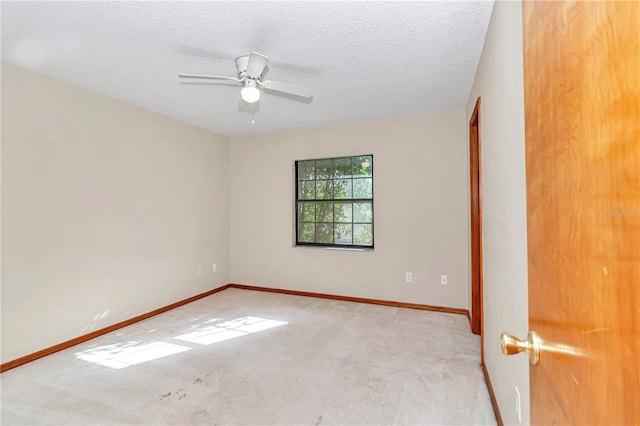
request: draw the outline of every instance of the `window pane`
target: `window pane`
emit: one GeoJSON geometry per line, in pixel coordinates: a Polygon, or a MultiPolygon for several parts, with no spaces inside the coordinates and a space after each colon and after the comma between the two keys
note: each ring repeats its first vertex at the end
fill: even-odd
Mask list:
{"type": "Polygon", "coordinates": [[[332,158],[327,160],[316,160],[316,179],[326,179],[330,178],[333,166],[333,162],[332,158]]]}
{"type": "Polygon", "coordinates": [[[353,244],[352,239],[352,224],[335,224],[334,237],[334,244],[342,244],[351,245],[353,244]]]}
{"type": "Polygon", "coordinates": [[[333,222],[333,203],[321,202],[323,203],[316,203],[316,222],[333,222]]]}
{"type": "Polygon", "coordinates": [[[311,180],[315,179],[315,160],[310,160],[308,161],[298,161],[298,180],[311,180]]]}
{"type": "Polygon", "coordinates": [[[315,181],[300,181],[298,184],[298,192],[299,190],[298,198],[303,200],[308,199],[315,199],[315,181]]]}
{"type": "Polygon", "coordinates": [[[316,242],[319,243],[329,243],[329,244],[333,243],[333,224],[316,224],[316,242]]]}
{"type": "Polygon", "coordinates": [[[333,180],[333,199],[352,199],[352,179],[340,179],[338,180],[333,180]]]}
{"type": "Polygon", "coordinates": [[[373,243],[373,236],[372,225],[354,224],[353,227],[353,235],[354,245],[366,245],[371,246],[373,243]]]}
{"type": "Polygon", "coordinates": [[[372,156],[358,156],[353,158],[353,176],[372,176],[372,156]]]}
{"type": "Polygon", "coordinates": [[[361,179],[353,179],[353,199],[363,199],[372,198],[372,178],[363,178],[361,179]]]}
{"type": "Polygon", "coordinates": [[[316,183],[316,196],[315,198],[319,200],[324,199],[333,199],[333,185],[332,181],[328,180],[317,180],[316,183]]]}
{"type": "Polygon", "coordinates": [[[306,242],[311,243],[315,242],[315,224],[311,223],[300,223],[298,230],[298,238],[299,242],[306,242]]]}
{"type": "Polygon", "coordinates": [[[334,203],[334,221],[343,223],[348,222],[352,222],[352,203],[334,203]]]}
{"type": "Polygon", "coordinates": [[[338,158],[334,159],[333,177],[351,177],[352,173],[352,161],[351,157],[346,157],[342,158],[338,158]]]}
{"type": "Polygon", "coordinates": [[[299,203],[298,208],[298,222],[315,222],[315,203],[299,203]]]}
{"type": "Polygon", "coordinates": [[[372,211],[372,203],[368,202],[353,203],[353,221],[356,222],[372,223],[373,212],[372,211]]]}

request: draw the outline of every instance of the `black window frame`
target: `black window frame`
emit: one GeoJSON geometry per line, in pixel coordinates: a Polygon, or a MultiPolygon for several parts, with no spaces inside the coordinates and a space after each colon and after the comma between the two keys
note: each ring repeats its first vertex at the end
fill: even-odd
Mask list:
{"type": "Polygon", "coordinates": [[[374,206],[374,170],[373,166],[374,162],[373,154],[360,154],[347,156],[320,158],[312,158],[295,161],[295,200],[294,205],[295,209],[294,213],[295,217],[295,246],[316,247],[323,247],[349,249],[358,249],[373,250],[375,245],[374,206]],[[329,160],[350,159],[353,168],[353,159],[359,157],[370,157],[370,176],[362,177],[354,177],[353,170],[348,179],[351,181],[352,188],[351,198],[301,199],[299,186],[301,182],[315,182],[325,180],[334,180],[339,178],[332,175],[319,180],[314,172],[314,179],[310,180],[301,180],[299,174],[299,163],[311,161],[319,162],[329,160]],[[314,224],[323,223],[332,223],[335,238],[335,227],[336,223],[348,223],[352,225],[352,244],[324,243],[300,241],[299,207],[300,203],[333,203],[335,208],[335,203],[351,203],[352,219],[350,222],[335,222],[335,218],[330,222],[317,222],[314,217],[314,224]],[[371,245],[353,244],[353,226],[358,224],[371,225],[371,245]],[[365,178],[371,178],[371,198],[353,198],[353,181],[359,179],[365,178]],[[371,222],[354,222],[353,217],[354,204],[360,202],[371,203],[371,222]]]}

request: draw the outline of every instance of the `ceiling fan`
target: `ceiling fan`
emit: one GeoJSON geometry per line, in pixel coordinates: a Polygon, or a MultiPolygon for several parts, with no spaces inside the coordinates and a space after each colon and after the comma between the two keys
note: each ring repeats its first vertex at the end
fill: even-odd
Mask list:
{"type": "Polygon", "coordinates": [[[241,56],[236,59],[236,64],[238,77],[215,76],[187,74],[179,74],[178,77],[182,78],[197,79],[220,80],[242,85],[241,94],[241,98],[248,103],[253,103],[259,100],[261,95],[260,88],[296,96],[303,98],[312,98],[312,89],[291,84],[272,81],[263,81],[262,79],[267,69],[269,58],[256,52],[252,52],[247,56],[241,56]]]}

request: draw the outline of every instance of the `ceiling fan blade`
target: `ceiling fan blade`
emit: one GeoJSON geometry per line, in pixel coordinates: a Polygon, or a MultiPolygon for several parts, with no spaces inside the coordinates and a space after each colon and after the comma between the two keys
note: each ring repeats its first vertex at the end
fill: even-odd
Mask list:
{"type": "Polygon", "coordinates": [[[202,75],[184,74],[179,74],[178,77],[183,78],[200,79],[219,80],[223,80],[237,82],[241,82],[241,80],[233,77],[217,76],[202,75]]]}
{"type": "Polygon", "coordinates": [[[265,56],[255,52],[251,52],[248,61],[246,75],[251,78],[257,79],[262,75],[268,63],[269,59],[265,56]]]}
{"type": "Polygon", "coordinates": [[[264,81],[262,85],[266,89],[272,90],[297,96],[301,97],[310,98],[313,94],[313,90],[309,88],[279,82],[271,81],[264,81]]]}

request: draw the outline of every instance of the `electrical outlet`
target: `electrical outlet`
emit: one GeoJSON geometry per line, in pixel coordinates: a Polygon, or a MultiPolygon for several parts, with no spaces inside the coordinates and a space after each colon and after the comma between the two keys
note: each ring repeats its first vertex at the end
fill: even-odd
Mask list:
{"type": "Polygon", "coordinates": [[[198,266],[196,270],[197,275],[200,276],[202,273],[202,267],[200,266],[198,266]]]}
{"type": "Polygon", "coordinates": [[[518,421],[518,423],[522,423],[521,404],[520,394],[517,385],[515,388],[515,404],[516,414],[518,421]]]}
{"type": "Polygon", "coordinates": [[[213,263],[212,266],[212,271],[215,272],[217,271],[217,263],[213,263]]]}
{"type": "Polygon", "coordinates": [[[413,281],[413,276],[412,272],[406,272],[405,278],[406,282],[410,283],[411,282],[413,281]]]}
{"type": "Polygon", "coordinates": [[[441,285],[447,285],[448,283],[448,276],[446,275],[441,275],[441,285]]]}

